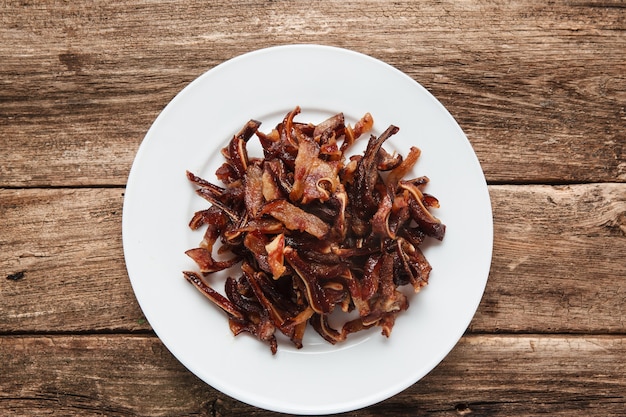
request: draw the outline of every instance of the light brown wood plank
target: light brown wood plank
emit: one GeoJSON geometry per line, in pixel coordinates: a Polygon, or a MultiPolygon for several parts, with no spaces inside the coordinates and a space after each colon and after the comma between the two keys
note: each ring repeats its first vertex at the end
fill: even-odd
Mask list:
{"type": "Polygon", "coordinates": [[[626,188],[624,184],[592,184],[560,187],[542,186],[523,187],[515,186],[490,186],[494,216],[494,248],[491,274],[483,300],[471,328],[477,330],[572,332],[612,332],[623,333],[626,328],[626,311],[624,305],[626,293],[626,188]]]}
{"type": "MultiPolygon", "coordinates": [[[[625,337],[559,336],[478,336],[465,336],[446,359],[422,380],[398,395],[377,405],[344,415],[365,417],[383,415],[406,416],[424,415],[435,416],[479,415],[500,416],[535,416],[541,414],[556,416],[580,415],[609,417],[622,415],[626,405],[626,382],[623,377],[626,370],[626,341],[625,337]]],[[[219,393],[187,371],[166,349],[156,337],[111,335],[107,336],[0,336],[0,361],[3,371],[0,377],[0,414],[15,416],[48,415],[63,416],[93,416],[97,415],[144,416],[196,415],[201,416],[273,416],[277,414],[251,407],[219,393]]]]}
{"type": "Polygon", "coordinates": [[[95,330],[145,330],[149,328],[134,297],[125,267],[122,249],[121,224],[123,189],[29,189],[25,190],[0,190],[0,291],[2,298],[0,305],[0,332],[31,331],[61,332],[95,330]]]}
{"type": "Polygon", "coordinates": [[[573,2],[550,4],[535,0],[511,3],[435,1],[418,2],[342,1],[299,2],[295,1],[270,1],[182,3],[146,0],[106,2],[6,2],[0,18],[0,136],[3,145],[0,169],[0,186],[123,184],[139,143],[159,111],[183,86],[218,63],[250,50],[283,43],[321,43],[349,48],[372,55],[398,67],[433,92],[459,121],[476,150],[490,182],[581,182],[626,181],[625,137],[626,127],[626,18],[621,2],[573,2]]]}
{"type": "MultiPolygon", "coordinates": [[[[478,332],[508,331],[523,332],[584,332],[623,333],[625,326],[626,264],[626,184],[592,184],[562,187],[540,186],[490,186],[494,217],[495,238],[491,273],[484,297],[469,330],[478,332]]],[[[84,331],[105,330],[148,330],[131,288],[124,265],[121,232],[123,189],[28,189],[24,190],[0,190],[0,295],[0,332],[84,331]],[[25,276],[17,281],[6,278],[23,272],[25,276]]]]}

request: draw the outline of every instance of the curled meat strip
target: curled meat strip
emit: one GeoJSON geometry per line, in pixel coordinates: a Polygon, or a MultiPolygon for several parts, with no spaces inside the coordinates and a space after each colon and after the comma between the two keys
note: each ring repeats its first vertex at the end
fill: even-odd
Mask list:
{"type": "Polygon", "coordinates": [[[439,206],[438,199],[422,191],[429,181],[427,177],[404,179],[420,157],[420,149],[412,147],[406,157],[385,151],[382,145],[400,130],[392,125],[379,136],[371,135],[364,154],[348,156],[347,151],[362,135],[372,130],[373,120],[370,114],[364,115],[353,127],[345,123],[344,115],[339,113],[316,125],[295,121],[301,109],[297,106],[269,133],[259,132],[260,122],[251,119],[221,151],[226,161],[215,173],[223,186],[216,185],[187,171],[187,178],[195,186],[197,194],[210,203],[209,207],[194,214],[189,224],[194,231],[206,226],[204,236],[198,247],[185,252],[198,266],[199,272],[185,271],[183,276],[227,315],[230,328],[234,335],[246,332],[269,344],[273,353],[277,352],[277,331],[287,336],[297,348],[301,348],[304,334],[308,324],[331,344],[343,341],[352,333],[378,326],[384,336],[389,336],[399,313],[407,309],[410,303],[400,287],[410,284],[416,293],[426,285],[432,268],[419,247],[427,237],[443,240],[446,226],[430,212],[439,206]],[[239,275],[225,279],[223,295],[210,286],[208,277],[218,271],[235,270],[238,264],[239,275]],[[329,315],[335,312],[358,312],[337,328],[330,325],[329,315]],[[247,145],[255,135],[263,148],[263,159],[248,156],[247,145]]]}

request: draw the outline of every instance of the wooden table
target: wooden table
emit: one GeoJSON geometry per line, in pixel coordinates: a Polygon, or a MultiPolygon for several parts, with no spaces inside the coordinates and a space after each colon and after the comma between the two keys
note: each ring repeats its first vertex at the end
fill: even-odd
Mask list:
{"type": "Polygon", "coordinates": [[[512,3],[488,1],[243,1],[7,1],[0,6],[0,416],[101,415],[183,416],[275,415],[226,397],[191,374],[165,349],[143,316],[129,283],[122,252],[121,221],[126,178],[139,144],[158,113],[179,90],[203,72],[232,57],[266,46],[293,43],[318,43],[349,48],[389,62],[425,86],[449,109],[466,133],[483,166],[492,199],[495,235],[491,272],[482,303],[464,337],[440,365],[409,389],[379,404],[346,415],[515,416],[626,416],[626,4],[620,0],[553,2],[527,0],[512,3]]]}

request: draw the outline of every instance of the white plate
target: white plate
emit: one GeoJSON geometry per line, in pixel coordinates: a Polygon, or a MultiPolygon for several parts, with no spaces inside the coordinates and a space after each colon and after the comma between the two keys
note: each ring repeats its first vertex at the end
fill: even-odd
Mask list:
{"type": "Polygon", "coordinates": [[[269,48],[242,55],[213,68],[183,89],[165,108],[149,130],[138,151],[128,179],[123,211],[123,240],[126,263],[133,289],[145,316],[160,339],[180,362],[206,383],[236,399],[261,408],[293,414],[327,414],[353,410],[385,400],[415,383],[434,368],[453,348],[470,323],[484,291],[490,267],[493,231],[490,200],[483,172],[467,138],[450,114],[429,92],[405,74],[379,60],[348,50],[316,45],[294,45],[269,48]],[[197,196],[185,176],[186,169],[217,183],[214,172],[223,161],[219,151],[250,118],[262,121],[261,131],[268,132],[297,104],[304,110],[295,120],[316,123],[340,111],[352,125],[367,111],[374,117],[374,134],[379,134],[393,123],[401,128],[384,146],[406,155],[410,146],[418,146],[423,152],[412,176],[426,175],[432,180],[426,190],[440,199],[441,207],[434,213],[448,226],[444,242],[428,244],[424,251],[433,268],[428,287],[410,298],[410,308],[399,316],[390,339],[381,336],[378,328],[353,335],[344,343],[333,347],[308,328],[304,349],[298,350],[286,342],[273,357],[267,345],[249,336],[232,336],[225,316],[182,277],[182,271],[196,267],[183,251],[199,245],[203,231],[192,232],[187,226],[193,212],[208,205],[197,196]]]}

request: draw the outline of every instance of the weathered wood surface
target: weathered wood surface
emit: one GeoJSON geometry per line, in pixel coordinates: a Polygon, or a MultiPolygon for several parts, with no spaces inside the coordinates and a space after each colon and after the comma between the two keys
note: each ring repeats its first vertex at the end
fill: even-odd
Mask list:
{"type": "MultiPolygon", "coordinates": [[[[588,415],[590,409],[601,406],[604,417],[621,416],[626,408],[626,382],[623,377],[626,372],[626,338],[596,336],[501,336],[475,335],[464,337],[443,362],[426,377],[400,394],[377,405],[341,415],[359,417],[387,415],[402,416],[516,415],[521,417],[543,415],[557,416],[588,415]]],[[[127,335],[95,336],[7,336],[0,338],[0,359],[4,369],[0,377],[0,408],[4,415],[19,416],[45,415],[186,416],[275,416],[282,415],[251,407],[231,399],[208,386],[187,371],[163,346],[156,337],[127,335]]]]}
{"type": "Polygon", "coordinates": [[[541,1],[505,2],[471,1],[323,1],[319,2],[269,1],[154,2],[146,0],[105,2],[4,2],[0,20],[0,104],[0,124],[3,142],[0,185],[15,186],[123,184],[138,145],[159,111],[182,87],[207,70],[225,60],[257,48],[286,43],[320,43],[350,48],[374,56],[402,70],[433,92],[459,121],[475,148],[490,182],[591,182],[625,180],[624,147],[626,140],[626,13],[622,1],[553,3],[541,1]]]}
{"type": "Polygon", "coordinates": [[[466,1],[235,1],[9,1],[0,1],[0,415],[23,416],[147,415],[269,416],[274,414],[248,406],[213,390],[182,367],[155,337],[136,302],[125,269],[122,250],[121,221],[124,186],[136,149],[158,112],[190,81],[223,61],[255,49],[284,43],[319,43],[349,48],[387,61],[425,86],[445,105],[467,134],[485,170],[493,205],[495,238],[492,266],[486,292],[467,333],[445,361],[421,381],[388,401],[345,415],[358,416],[556,415],[621,416],[626,408],[626,255],[626,6],[623,1],[520,2],[466,1]]]}
{"type": "MultiPolygon", "coordinates": [[[[626,184],[612,183],[563,186],[509,185],[490,186],[494,218],[494,252],[491,272],[483,301],[471,326],[472,331],[621,333],[625,329],[626,269],[626,184]]],[[[134,298],[124,265],[121,237],[122,189],[19,189],[0,191],[0,245],[3,256],[0,260],[0,287],[3,301],[0,305],[0,332],[136,331],[149,329],[134,298]],[[15,281],[3,278],[23,272],[23,278],[15,281]]]]}

